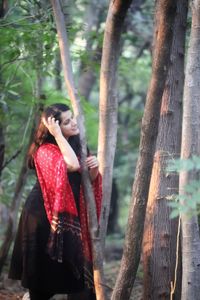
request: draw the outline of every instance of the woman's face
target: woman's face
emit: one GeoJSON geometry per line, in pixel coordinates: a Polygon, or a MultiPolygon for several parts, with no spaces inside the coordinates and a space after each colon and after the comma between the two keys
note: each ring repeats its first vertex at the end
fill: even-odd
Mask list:
{"type": "Polygon", "coordinates": [[[66,111],[61,113],[61,121],[60,125],[62,133],[65,138],[70,138],[68,137],[73,136],[79,134],[79,129],[78,129],[76,120],[73,114],[70,110],[68,110],[66,111]]]}

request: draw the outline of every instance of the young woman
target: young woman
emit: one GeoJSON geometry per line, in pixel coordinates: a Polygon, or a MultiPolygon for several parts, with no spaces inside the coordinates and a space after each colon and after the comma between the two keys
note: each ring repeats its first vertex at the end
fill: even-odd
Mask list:
{"type": "MultiPolygon", "coordinates": [[[[34,168],[36,172],[37,180],[35,185],[30,193],[23,209],[14,246],[9,274],[9,278],[21,280],[23,286],[29,289],[30,300],[46,300],[51,298],[55,294],[68,294],[69,299],[75,299],[79,300],[84,299],[91,300],[96,299],[94,292],[92,269],[92,260],[90,240],[88,230],[86,207],[81,182],[80,158],[81,154],[79,135],[79,130],[75,119],[68,106],[61,104],[55,104],[47,108],[43,113],[32,144],[29,151],[28,163],[29,167],[34,168]]],[[[91,180],[93,184],[96,202],[97,216],[99,218],[101,203],[101,177],[98,171],[98,162],[95,156],[88,155],[86,162],[89,169],[91,180]]]]}

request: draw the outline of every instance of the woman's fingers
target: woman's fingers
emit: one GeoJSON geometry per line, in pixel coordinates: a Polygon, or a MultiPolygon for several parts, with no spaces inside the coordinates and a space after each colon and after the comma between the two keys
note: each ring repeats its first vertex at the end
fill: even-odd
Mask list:
{"type": "Polygon", "coordinates": [[[48,117],[47,120],[43,117],[42,120],[43,123],[46,127],[54,125],[59,125],[59,121],[57,119],[56,121],[54,117],[48,117]]]}
{"type": "Polygon", "coordinates": [[[50,133],[54,136],[58,133],[60,133],[61,130],[59,125],[59,121],[57,119],[56,121],[54,117],[48,117],[47,119],[43,118],[42,119],[43,124],[46,126],[50,133]]]}
{"type": "Polygon", "coordinates": [[[97,168],[99,165],[98,161],[96,157],[97,156],[91,156],[87,158],[86,161],[88,168],[97,168]]]}

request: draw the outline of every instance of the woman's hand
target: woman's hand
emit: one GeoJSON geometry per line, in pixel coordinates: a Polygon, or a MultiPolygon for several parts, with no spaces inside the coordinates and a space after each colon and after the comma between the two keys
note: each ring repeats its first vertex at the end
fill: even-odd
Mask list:
{"type": "Polygon", "coordinates": [[[59,125],[59,121],[52,117],[48,117],[47,120],[44,118],[42,120],[44,125],[46,126],[52,136],[53,135],[55,137],[59,135],[62,135],[61,129],[59,125]]]}
{"type": "Polygon", "coordinates": [[[96,156],[89,156],[88,158],[87,156],[86,163],[89,170],[91,181],[94,181],[95,180],[97,176],[99,171],[98,166],[99,168],[99,164],[97,159],[96,156]]]}
{"type": "Polygon", "coordinates": [[[88,158],[87,156],[86,163],[88,168],[91,169],[98,168],[99,164],[96,156],[89,156],[88,158]]]}

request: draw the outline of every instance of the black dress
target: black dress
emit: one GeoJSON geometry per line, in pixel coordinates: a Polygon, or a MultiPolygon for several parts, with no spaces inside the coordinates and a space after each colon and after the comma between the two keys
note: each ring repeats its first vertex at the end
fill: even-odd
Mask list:
{"type": "MultiPolygon", "coordinates": [[[[50,258],[46,251],[47,242],[49,237],[50,229],[49,221],[48,221],[44,205],[42,193],[38,180],[29,195],[25,204],[21,215],[17,234],[14,246],[9,273],[9,278],[21,280],[22,286],[29,289],[57,294],[64,293],[66,294],[77,293],[84,289],[84,283],[83,274],[78,280],[75,276],[72,271],[70,264],[66,262],[60,263],[50,258]]],[[[79,199],[81,176],[79,172],[68,173],[69,180],[74,196],[78,211],[79,209],[79,199]]],[[[68,247],[72,247],[71,251],[74,251],[73,247],[68,240],[68,247]]]]}

